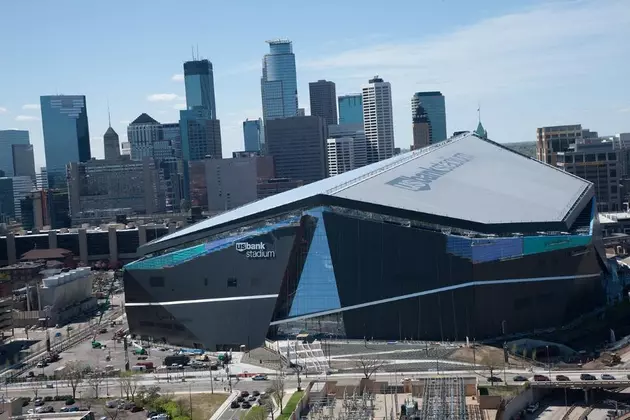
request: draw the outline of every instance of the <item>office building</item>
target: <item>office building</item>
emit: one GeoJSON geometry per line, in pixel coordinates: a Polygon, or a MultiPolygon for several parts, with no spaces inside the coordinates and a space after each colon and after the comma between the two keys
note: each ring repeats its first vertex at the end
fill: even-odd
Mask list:
{"type": "Polygon", "coordinates": [[[46,200],[48,212],[48,218],[51,229],[55,229],[70,228],[72,224],[70,215],[69,196],[67,187],[64,189],[50,189],[46,190],[46,200]]]}
{"type": "Polygon", "coordinates": [[[583,141],[583,130],[580,124],[568,125],[541,127],[536,129],[537,140],[536,155],[538,160],[542,161],[555,166],[557,161],[556,157],[557,153],[567,151],[570,145],[583,141]]]}
{"type": "Polygon", "coordinates": [[[166,142],[172,150],[172,157],[179,159],[183,158],[182,157],[181,140],[181,133],[179,123],[169,123],[161,124],[162,128],[164,142],[166,142]]]}
{"type": "Polygon", "coordinates": [[[127,142],[122,142],[121,145],[121,156],[126,156],[130,158],[131,156],[131,144],[128,140],[127,142]]]}
{"type": "Polygon", "coordinates": [[[349,94],[349,95],[338,96],[339,124],[359,124],[363,125],[363,99],[362,94],[349,94]]]}
{"type": "Polygon", "coordinates": [[[259,118],[255,120],[246,119],[243,123],[244,151],[252,152],[261,151],[264,143],[264,131],[263,120],[259,118]]]}
{"type": "Polygon", "coordinates": [[[607,261],[603,253],[592,184],[563,171],[525,157],[486,139],[467,134],[252,203],[210,218],[139,247],[145,257],[124,267],[125,305],[131,335],[164,339],[176,345],[216,350],[244,345],[252,349],[271,339],[289,336],[297,331],[353,339],[463,341],[469,336],[481,340],[563,326],[606,303],[602,273],[607,261]],[[211,319],[227,319],[231,322],[207,322],[211,319]]]}
{"type": "Polygon", "coordinates": [[[212,118],[210,110],[204,108],[198,107],[192,109],[180,111],[180,126],[181,134],[182,154],[184,161],[189,161],[202,160],[208,157],[218,159],[222,159],[222,150],[220,126],[220,120],[212,118]]]}
{"type": "Polygon", "coordinates": [[[217,119],[215,96],[213,70],[212,63],[206,59],[201,60],[188,61],[184,63],[184,74],[186,97],[186,103],[189,110],[197,107],[201,107],[208,110],[210,119],[217,119]]]}
{"type": "Polygon", "coordinates": [[[310,113],[313,116],[318,116],[323,117],[327,125],[337,124],[337,106],[336,87],[334,82],[323,80],[317,80],[319,81],[309,83],[310,113]]]}
{"type": "Polygon", "coordinates": [[[151,214],[165,211],[165,194],[159,171],[152,159],[146,158],[142,161],[123,161],[93,160],[83,163],[69,163],[68,168],[68,187],[71,219],[88,218],[92,213],[104,210],[119,210],[119,214],[151,214]]]}
{"type": "Polygon", "coordinates": [[[185,172],[186,176],[184,183],[184,197],[190,201],[191,206],[195,207],[199,207],[204,210],[208,210],[208,195],[206,171],[206,164],[204,160],[195,160],[197,161],[186,162],[187,167],[185,172]]]}
{"type": "Polygon", "coordinates": [[[413,143],[410,150],[416,150],[431,144],[431,126],[428,115],[422,105],[418,105],[415,109],[412,126],[413,139],[413,143]]]}
{"type": "Polygon", "coordinates": [[[622,181],[623,175],[626,170],[625,165],[628,158],[628,150],[624,148],[616,148],[614,143],[609,141],[600,141],[589,143],[573,143],[566,151],[555,153],[557,166],[574,175],[593,183],[597,205],[597,210],[601,212],[617,212],[623,209],[622,205],[624,197],[622,188],[622,181]]]}
{"type": "Polygon", "coordinates": [[[10,219],[21,220],[21,200],[30,194],[30,192],[34,190],[34,184],[33,179],[29,176],[15,176],[13,177],[8,177],[0,178],[0,182],[2,185],[0,187],[0,219],[10,219]]]}
{"type": "Polygon", "coordinates": [[[327,139],[327,154],[328,176],[335,176],[351,170],[355,168],[354,155],[354,139],[351,137],[342,137],[340,138],[331,138],[327,139]]]}
{"type": "Polygon", "coordinates": [[[47,196],[46,192],[41,190],[33,191],[23,198],[20,203],[21,211],[21,224],[24,229],[29,230],[35,229],[40,230],[45,226],[49,224],[47,202],[46,198],[47,196]]]}
{"type": "Polygon", "coordinates": [[[422,107],[429,121],[430,129],[430,143],[433,144],[448,138],[447,132],[445,98],[440,91],[433,91],[429,92],[416,92],[411,99],[411,105],[412,121],[416,114],[418,106],[422,107]]]}
{"type": "Polygon", "coordinates": [[[298,108],[296,116],[306,116],[306,113],[305,108],[298,108]]]}
{"type": "Polygon", "coordinates": [[[34,182],[36,178],[34,155],[33,145],[28,144],[12,144],[12,162],[14,170],[13,176],[29,176],[34,182]]]}
{"type": "Polygon", "coordinates": [[[274,163],[272,156],[222,159],[205,159],[206,186],[208,197],[208,210],[212,212],[229,210],[257,200],[257,184],[267,179],[275,178],[274,163]]]}
{"type": "Polygon", "coordinates": [[[294,180],[286,178],[274,178],[270,179],[264,180],[257,184],[257,194],[259,200],[275,195],[300,187],[304,185],[304,182],[300,180],[294,180]]]}
{"type": "Polygon", "coordinates": [[[120,150],[120,146],[119,137],[115,130],[111,127],[111,123],[103,136],[104,148],[104,156],[105,160],[117,160],[121,157],[120,150]]]}
{"type": "Polygon", "coordinates": [[[130,144],[131,160],[137,161],[141,161],[147,158],[155,158],[156,151],[159,153],[164,151],[164,144],[162,125],[146,113],[143,113],[128,125],[127,131],[128,139],[130,144]]]}
{"type": "Polygon", "coordinates": [[[10,177],[15,175],[12,146],[15,145],[30,145],[29,132],[25,130],[0,130],[0,171],[4,172],[4,176],[10,177]]]}
{"type": "Polygon", "coordinates": [[[326,150],[327,127],[322,117],[312,116],[304,116],[270,120],[265,122],[265,134],[267,153],[274,158],[276,177],[303,181],[306,184],[320,180],[327,177],[326,150]]]}
{"type": "Polygon", "coordinates": [[[63,189],[67,188],[65,171],[67,162],[85,162],[91,159],[90,139],[86,99],[85,95],[56,95],[54,96],[40,96],[43,133],[47,172],[50,188],[58,188],[63,189]]]}
{"type": "Polygon", "coordinates": [[[262,67],[261,89],[263,118],[265,121],[269,119],[292,117],[297,116],[298,111],[297,78],[295,60],[291,41],[287,40],[275,40],[268,41],[270,52],[264,56],[262,67]]]}
{"type": "Polygon", "coordinates": [[[394,132],[391,87],[390,82],[385,82],[377,76],[370,80],[368,85],[364,86],[362,90],[362,98],[364,127],[367,145],[367,157],[368,163],[374,163],[394,156],[394,132]]]}
{"type": "MultiPolygon", "coordinates": [[[[363,123],[344,123],[346,124],[330,125],[328,127],[328,139],[334,139],[351,138],[353,147],[352,152],[352,166],[349,170],[355,169],[367,165],[367,145],[363,123]]],[[[337,170],[336,173],[342,173],[337,170]]],[[[329,166],[329,174],[331,172],[329,166]]]]}
{"type": "Polygon", "coordinates": [[[39,191],[40,190],[48,189],[48,176],[46,167],[40,167],[40,172],[36,174],[36,187],[39,191]]]}

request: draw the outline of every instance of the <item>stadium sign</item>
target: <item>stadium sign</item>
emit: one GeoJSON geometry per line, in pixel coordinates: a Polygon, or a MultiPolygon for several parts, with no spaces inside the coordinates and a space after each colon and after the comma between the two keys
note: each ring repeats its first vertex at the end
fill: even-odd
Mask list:
{"type": "Polygon", "coordinates": [[[269,250],[267,249],[269,245],[263,242],[255,243],[252,244],[247,242],[237,242],[235,245],[236,250],[240,253],[245,255],[249,259],[275,259],[276,255],[275,250],[269,250]]]}
{"type": "Polygon", "coordinates": [[[426,168],[420,167],[418,172],[410,176],[401,176],[387,182],[386,184],[396,187],[412,191],[426,191],[431,189],[430,184],[440,178],[475,158],[473,156],[462,153],[457,153],[449,157],[437,162],[426,168]]]}

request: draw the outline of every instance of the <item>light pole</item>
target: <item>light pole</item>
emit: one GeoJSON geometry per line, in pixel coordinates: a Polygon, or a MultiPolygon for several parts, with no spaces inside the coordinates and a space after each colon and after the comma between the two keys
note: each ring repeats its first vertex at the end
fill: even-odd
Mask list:
{"type": "Polygon", "coordinates": [[[549,347],[547,344],[546,347],[547,362],[548,366],[548,374],[551,375],[551,365],[549,357],[549,347]]]}

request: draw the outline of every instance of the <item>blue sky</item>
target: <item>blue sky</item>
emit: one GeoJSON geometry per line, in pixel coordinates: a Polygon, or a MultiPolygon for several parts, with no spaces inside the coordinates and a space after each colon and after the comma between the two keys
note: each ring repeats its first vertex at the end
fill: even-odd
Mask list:
{"type": "Polygon", "coordinates": [[[411,143],[410,98],[416,90],[441,90],[446,97],[448,131],[475,129],[479,102],[483,122],[491,138],[499,142],[534,141],[536,126],[577,122],[604,135],[630,131],[630,0],[437,0],[343,1],[321,0],[311,3],[284,0],[215,2],[200,0],[111,0],[103,2],[72,0],[1,1],[0,17],[0,128],[30,129],[38,166],[45,164],[38,96],[57,93],[86,94],[93,156],[103,157],[102,136],[107,127],[107,101],[112,109],[112,124],[124,142],[127,123],[145,111],[161,122],[176,122],[183,101],[182,62],[191,58],[191,46],[198,46],[199,54],[214,63],[217,109],[221,121],[224,156],[242,148],[242,120],[260,116],[260,60],[267,50],[264,40],[281,37],[293,40],[297,63],[300,106],[308,109],[308,82],[323,79],[335,81],[338,94],[357,92],[375,74],[392,83],[396,146],[407,147],[411,143]]]}

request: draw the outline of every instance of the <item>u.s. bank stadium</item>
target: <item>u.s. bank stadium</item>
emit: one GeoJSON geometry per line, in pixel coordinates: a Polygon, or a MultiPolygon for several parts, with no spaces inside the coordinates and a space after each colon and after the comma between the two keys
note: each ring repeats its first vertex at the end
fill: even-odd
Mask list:
{"type": "Polygon", "coordinates": [[[436,144],[252,203],[221,214],[143,245],[139,251],[145,257],[125,266],[126,309],[131,333],[182,345],[212,349],[260,346],[265,340],[307,332],[357,339],[403,339],[456,340],[489,338],[563,325],[605,302],[603,275],[606,266],[599,232],[593,184],[469,133],[436,144]]]}

